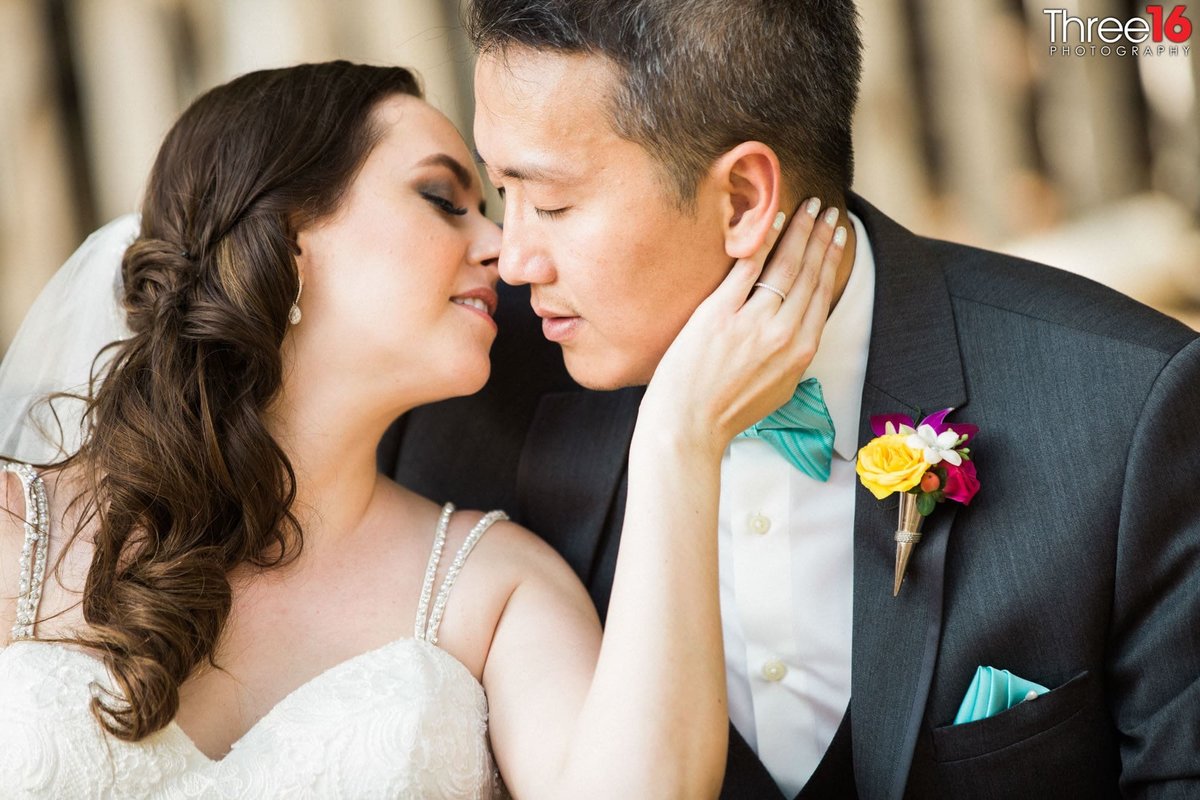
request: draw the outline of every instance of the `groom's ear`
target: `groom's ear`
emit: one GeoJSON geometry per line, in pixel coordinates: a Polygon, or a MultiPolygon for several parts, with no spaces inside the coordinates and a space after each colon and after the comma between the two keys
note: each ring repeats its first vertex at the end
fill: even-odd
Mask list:
{"type": "Polygon", "coordinates": [[[728,256],[735,259],[750,257],[759,250],[770,231],[781,204],[783,195],[782,174],[778,158],[770,147],[760,142],[752,141],[741,143],[718,158],[709,173],[721,194],[725,249],[728,256]]]}

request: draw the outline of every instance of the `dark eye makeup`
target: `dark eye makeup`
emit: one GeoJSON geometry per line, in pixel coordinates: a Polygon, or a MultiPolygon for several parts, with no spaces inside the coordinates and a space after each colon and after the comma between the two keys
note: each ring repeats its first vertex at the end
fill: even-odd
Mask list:
{"type": "Polygon", "coordinates": [[[466,216],[468,209],[464,207],[458,207],[450,200],[434,192],[423,190],[419,192],[421,196],[437,208],[445,213],[456,216],[466,216]]]}

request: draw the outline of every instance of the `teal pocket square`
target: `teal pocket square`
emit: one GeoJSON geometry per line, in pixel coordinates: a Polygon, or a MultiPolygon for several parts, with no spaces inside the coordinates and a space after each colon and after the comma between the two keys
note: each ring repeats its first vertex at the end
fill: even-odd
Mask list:
{"type": "Polygon", "coordinates": [[[1027,700],[1032,699],[1049,691],[1046,687],[1018,677],[1007,670],[998,670],[992,667],[979,666],[960,706],[954,721],[955,725],[984,719],[995,715],[1027,700]]]}

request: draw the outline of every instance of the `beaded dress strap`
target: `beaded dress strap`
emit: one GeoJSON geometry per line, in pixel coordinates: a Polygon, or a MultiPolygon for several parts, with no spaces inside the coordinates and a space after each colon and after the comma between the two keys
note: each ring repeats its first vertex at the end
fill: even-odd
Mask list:
{"type": "Polygon", "coordinates": [[[442,510],[437,527],[433,546],[427,566],[417,611],[414,634],[416,638],[437,645],[438,632],[450,591],[467,557],[483,534],[497,521],[509,519],[503,511],[491,511],[484,515],[469,533],[450,565],[430,609],[433,586],[445,543],[449,522],[455,510],[454,504],[447,503],[442,510]]]}
{"type": "Polygon", "coordinates": [[[45,575],[49,533],[47,499],[44,483],[33,468],[26,464],[0,460],[0,469],[15,474],[23,485],[25,507],[24,540],[19,563],[19,580],[16,619],[11,632],[12,641],[32,638],[45,575]]]}

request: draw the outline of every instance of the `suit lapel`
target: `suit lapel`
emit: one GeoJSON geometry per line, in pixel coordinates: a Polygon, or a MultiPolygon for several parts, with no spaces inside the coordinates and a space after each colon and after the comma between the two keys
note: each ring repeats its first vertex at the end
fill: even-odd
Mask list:
{"type": "MultiPolygon", "coordinates": [[[[945,555],[957,504],[945,502],[923,523],[924,539],[917,546],[898,597],[892,597],[898,498],[878,501],[860,486],[856,496],[854,535],[854,597],[851,688],[854,766],[857,785],[864,796],[902,798],[932,679],[941,632],[945,555]]],[[[967,400],[950,298],[935,250],[855,196],[849,205],[866,226],[876,262],[875,308],[859,429],[860,444],[871,438],[870,416],[886,413],[905,413],[915,418],[945,407],[961,408],[967,400]]]]}
{"type": "Polygon", "coordinates": [[[589,580],[599,541],[623,472],[643,387],[636,387],[613,392],[575,391],[548,394],[541,399],[522,452],[517,477],[517,500],[518,518],[557,549],[586,584],[589,580]]]}

